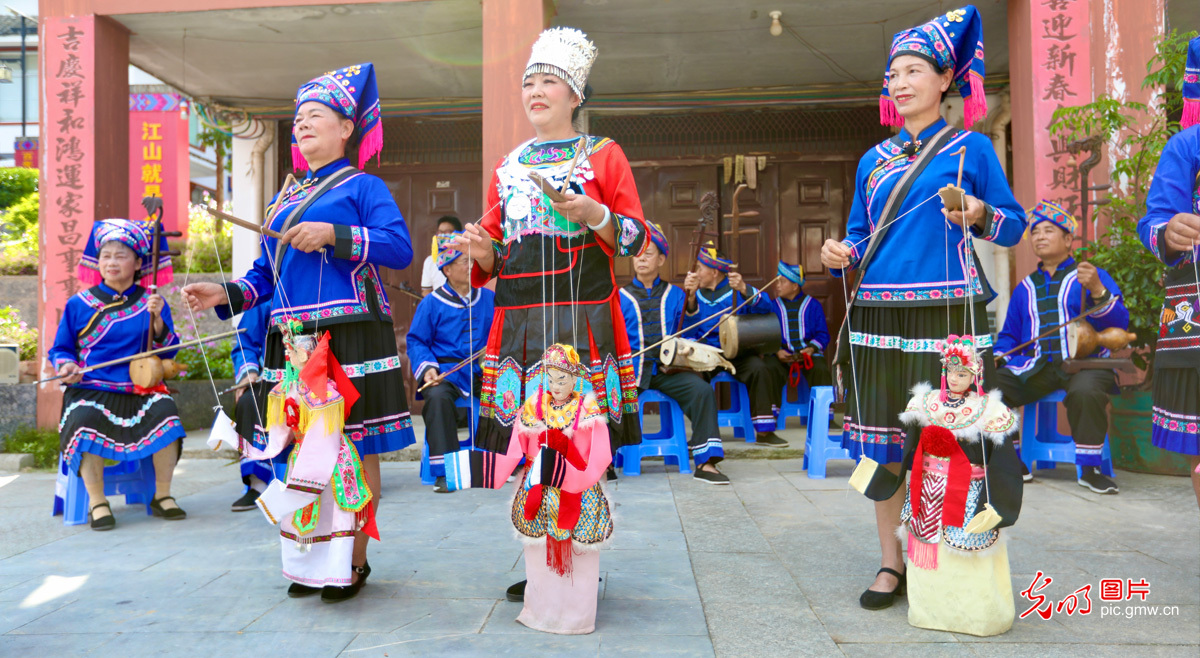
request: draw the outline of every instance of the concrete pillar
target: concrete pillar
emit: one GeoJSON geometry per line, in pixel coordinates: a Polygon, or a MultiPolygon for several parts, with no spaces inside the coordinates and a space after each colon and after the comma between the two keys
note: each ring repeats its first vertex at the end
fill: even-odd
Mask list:
{"type": "MultiPolygon", "coordinates": [[[[75,272],[94,220],[127,216],[129,155],[128,108],[129,33],[114,20],[88,13],[71,15],[78,3],[42,0],[39,29],[41,109],[39,119],[41,140],[39,296],[38,300],[39,354],[43,359],[54,338],[66,301],[82,287],[75,272]]],[[[38,387],[38,426],[55,428],[61,412],[61,394],[56,381],[38,387]]],[[[42,376],[53,375],[52,366],[43,362],[42,376]]]]}
{"type": "Polygon", "coordinates": [[[483,66],[482,107],[483,155],[482,153],[484,200],[496,162],[521,142],[534,136],[534,131],[527,121],[520,100],[520,88],[521,76],[528,61],[531,45],[547,24],[546,3],[541,0],[482,0],[483,33],[482,38],[483,66]]]}
{"type": "MultiPolygon", "coordinates": [[[[276,128],[274,122],[255,120],[257,127],[235,126],[235,133],[247,132],[257,138],[233,139],[231,175],[232,191],[232,213],[241,218],[261,224],[264,218],[265,207],[275,193],[273,182],[276,178],[277,161],[275,140],[276,128]]],[[[261,252],[261,243],[259,235],[247,229],[233,227],[233,261],[231,268],[234,277],[240,276],[246,272],[261,252]]]]}

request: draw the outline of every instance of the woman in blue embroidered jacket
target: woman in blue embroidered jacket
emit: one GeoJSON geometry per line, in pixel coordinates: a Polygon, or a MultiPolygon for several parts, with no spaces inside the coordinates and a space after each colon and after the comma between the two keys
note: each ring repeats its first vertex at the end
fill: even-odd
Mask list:
{"type": "MultiPolygon", "coordinates": [[[[989,139],[981,134],[951,129],[940,115],[941,100],[954,82],[964,98],[966,124],[984,115],[982,23],[975,7],[969,5],[893,37],[880,103],[882,123],[905,126],[897,136],[874,147],[860,160],[845,241],[828,240],[822,248],[822,261],[836,277],[849,270],[864,270],[834,361],[840,372],[839,383],[847,388],[844,444],[852,451],[898,472],[906,433],[896,420],[907,404],[906,391],[914,382],[931,381],[941,373],[935,342],[949,333],[980,335],[979,349],[985,350],[985,384],[990,386],[994,368],[984,305],[993,295],[977,264],[970,240],[964,238],[964,225],[972,236],[1006,246],[1016,245],[1025,229],[1024,211],[1015,200],[989,139]],[[946,211],[935,195],[942,187],[955,184],[960,160],[956,152],[966,147],[961,187],[965,190],[965,210],[946,211]],[[926,164],[907,189],[900,183],[917,161],[926,164]],[[894,220],[896,225],[873,237],[880,224],[894,220]],[[865,264],[872,237],[879,244],[865,264]]],[[[859,602],[868,609],[890,607],[903,580],[903,560],[896,535],[902,498],[897,494],[875,506],[884,567],[859,602]]]]}
{"type": "MultiPolygon", "coordinates": [[[[116,524],[104,492],[103,460],[134,461],[153,456],[157,491],[152,506],[155,515],[174,520],[186,517],[170,495],[172,476],[185,434],[174,401],[161,383],[148,391],[132,383],[129,362],[81,373],[86,367],[144,352],[153,327],[152,349],[178,344],[169,310],[162,297],[142,287],[153,285],[152,236],[142,223],[119,218],[95,222],[90,240],[95,257],[80,264],[80,280],[101,282],[69,298],[48,357],[66,385],[59,436],[64,459],[83,479],[90,502],[89,519],[94,530],[111,530],[116,524]]],[[[169,280],[169,267],[159,269],[160,281],[169,280]]],[[[167,351],[158,356],[169,359],[175,352],[167,351]]]]}
{"type": "MultiPolygon", "coordinates": [[[[271,228],[283,234],[283,241],[264,237],[262,254],[245,276],[224,286],[209,283],[191,284],[183,290],[194,310],[216,307],[219,315],[238,313],[270,301],[272,310],[264,358],[264,377],[278,376],[286,360],[279,326],[291,317],[302,322],[304,333],[329,331],[331,349],[362,396],[353,406],[343,428],[360,453],[372,490],[379,489],[379,453],[398,450],[415,443],[388,300],[377,268],[404,269],[413,258],[410,237],[398,207],[382,180],[353,168],[345,156],[348,143],[357,142],[359,168],[382,148],[382,126],[373,67],[370,63],[343,68],[305,83],[298,91],[293,129],[293,161],[297,168],[309,171],[302,182],[283,191],[268,208],[271,228]]],[[[337,600],[355,595],[370,571],[366,561],[366,534],[357,532],[354,553],[354,583],[337,593],[326,587],[322,599],[337,600]]],[[[294,583],[290,592],[298,597],[321,590],[294,583]]],[[[260,409],[265,417],[265,399],[259,399],[260,409]]]]}
{"type": "Polygon", "coordinates": [[[1193,487],[1200,505],[1200,401],[1200,264],[1200,106],[1200,36],[1189,43],[1183,95],[1185,99],[1184,129],[1169,140],[1158,164],[1147,199],[1147,213],[1139,222],[1139,234],[1143,243],[1157,258],[1170,267],[1165,279],[1166,293],[1154,362],[1152,443],[1157,447],[1186,455],[1190,462],[1193,487]]]}

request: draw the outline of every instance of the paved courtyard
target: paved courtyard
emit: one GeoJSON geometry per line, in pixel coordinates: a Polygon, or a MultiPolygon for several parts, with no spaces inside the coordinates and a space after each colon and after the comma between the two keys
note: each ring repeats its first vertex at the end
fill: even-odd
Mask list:
{"type": "MultiPolygon", "coordinates": [[[[49,517],[54,477],[51,473],[0,474],[0,655],[215,656],[282,654],[300,656],[521,655],[852,656],[956,655],[1195,656],[1200,648],[1200,515],[1186,479],[1119,472],[1120,496],[1098,497],[1076,485],[1072,468],[1049,472],[1027,487],[1023,514],[1008,536],[1015,592],[1025,589],[1039,570],[1054,580],[1042,593],[1053,603],[1090,583],[1091,614],[1054,612],[1048,621],[1033,613],[1003,636],[985,639],[913,628],[906,623],[906,603],[873,614],[858,608],[857,597],[879,565],[872,505],[847,487],[851,462],[836,462],[827,480],[809,480],[799,459],[728,459],[723,466],[735,483],[730,487],[705,486],[656,463],[608,488],[615,507],[616,531],[612,547],[602,553],[598,630],[592,635],[563,637],[532,632],[514,621],[521,605],[503,601],[504,588],[524,576],[520,549],[507,520],[508,493],[478,490],[438,496],[420,485],[415,462],[385,462],[379,523],[383,541],[371,546],[372,577],[358,599],[336,605],[287,597],[279,569],[279,541],[259,513],[227,511],[242,489],[235,468],[223,460],[190,458],[180,462],[174,493],[190,516],[185,522],[167,523],[144,514],[143,508],[114,504],[119,527],[102,534],[49,517]],[[1100,578],[1144,580],[1151,586],[1146,601],[1101,602],[1100,578]]],[[[797,447],[804,445],[801,429],[784,434],[797,447]]],[[[1031,605],[1018,595],[1018,613],[1031,605]]],[[[728,440],[730,452],[744,446],[728,440]]]]}

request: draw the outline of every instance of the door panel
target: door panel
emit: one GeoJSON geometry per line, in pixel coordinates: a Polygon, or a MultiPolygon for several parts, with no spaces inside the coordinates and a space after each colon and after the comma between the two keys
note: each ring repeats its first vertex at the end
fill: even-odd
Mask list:
{"type": "MultiPolygon", "coordinates": [[[[653,166],[637,167],[634,171],[647,220],[660,226],[670,245],[670,254],[660,276],[681,286],[684,277],[692,265],[691,260],[694,249],[691,244],[700,214],[699,201],[703,194],[717,189],[717,167],[713,165],[696,165],[692,166],[653,166]]],[[[618,280],[622,285],[630,279],[618,280]]]]}
{"type": "Polygon", "coordinates": [[[443,173],[413,173],[385,171],[378,173],[392,193],[406,222],[412,241],[414,255],[411,266],[403,270],[380,269],[392,309],[392,316],[399,352],[403,363],[406,391],[412,413],[419,413],[421,407],[415,401],[415,386],[407,358],[406,337],[417,301],[397,287],[402,281],[419,293],[424,260],[431,254],[437,219],[445,215],[456,215],[464,224],[476,221],[482,211],[478,168],[473,166],[466,170],[443,173]]]}
{"type": "Polygon", "coordinates": [[[845,222],[848,212],[850,195],[846,193],[848,164],[844,162],[814,162],[810,163],[783,163],[779,169],[779,212],[781,229],[780,258],[791,263],[799,263],[804,269],[806,281],[804,288],[805,293],[819,300],[825,309],[831,337],[835,336],[845,314],[844,292],[841,281],[831,276],[821,263],[819,254],[825,239],[840,239],[844,236],[845,222]]]}

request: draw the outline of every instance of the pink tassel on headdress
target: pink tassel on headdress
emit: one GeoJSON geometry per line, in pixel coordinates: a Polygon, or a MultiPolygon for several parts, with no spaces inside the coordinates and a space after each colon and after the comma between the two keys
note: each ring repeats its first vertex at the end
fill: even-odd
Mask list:
{"type": "Polygon", "coordinates": [[[1185,99],[1181,120],[1181,128],[1186,129],[1192,126],[1200,123],[1200,99],[1194,100],[1185,99]]]}
{"type": "Polygon", "coordinates": [[[377,166],[380,164],[380,156],[383,144],[382,126],[382,122],[379,121],[363,135],[358,148],[358,168],[362,169],[372,156],[376,156],[377,166]]]}
{"type": "Polygon", "coordinates": [[[986,117],[988,111],[987,102],[981,77],[973,72],[968,72],[970,94],[964,100],[964,125],[969,128],[977,121],[986,117]]]}
{"type": "Polygon", "coordinates": [[[896,127],[903,126],[904,122],[891,98],[882,94],[879,98],[880,124],[886,126],[891,126],[896,127]]]}
{"type": "Polygon", "coordinates": [[[943,372],[941,377],[940,400],[943,404],[944,403],[948,402],[948,386],[945,367],[943,367],[943,372]]]}
{"type": "Polygon", "coordinates": [[[307,171],[309,167],[308,163],[301,153],[298,145],[294,143],[291,147],[293,169],[300,172],[307,171]]]}
{"type": "Polygon", "coordinates": [[[80,265],[77,272],[79,280],[88,287],[96,286],[103,282],[103,278],[99,270],[80,265]]]}

